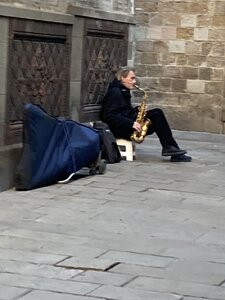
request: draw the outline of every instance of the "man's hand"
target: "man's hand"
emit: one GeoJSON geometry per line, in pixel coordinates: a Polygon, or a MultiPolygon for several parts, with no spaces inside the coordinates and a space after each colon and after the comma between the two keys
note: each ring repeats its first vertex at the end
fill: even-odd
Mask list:
{"type": "Polygon", "coordinates": [[[138,131],[139,133],[141,130],[141,126],[138,122],[134,122],[132,128],[138,131]]]}

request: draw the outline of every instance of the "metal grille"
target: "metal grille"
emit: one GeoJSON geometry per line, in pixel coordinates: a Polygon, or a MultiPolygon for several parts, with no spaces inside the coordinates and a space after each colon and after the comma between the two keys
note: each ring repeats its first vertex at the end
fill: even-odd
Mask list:
{"type": "Polygon", "coordinates": [[[25,29],[25,23],[30,21],[23,21],[19,20],[18,25],[15,19],[11,26],[11,36],[9,48],[9,60],[7,110],[8,128],[8,136],[10,132],[16,129],[22,128],[23,109],[23,105],[30,102],[42,106],[51,116],[68,116],[69,96],[70,48],[66,34],[61,34],[57,35],[57,26],[65,27],[65,25],[56,24],[56,28],[52,27],[52,34],[45,32],[45,26],[42,26],[41,22],[33,22],[28,25],[29,33],[25,29]],[[24,30],[18,32],[18,28],[24,30]]]}
{"type": "Polygon", "coordinates": [[[101,103],[106,91],[108,84],[113,78],[119,66],[125,65],[127,60],[127,30],[126,26],[122,26],[118,27],[118,24],[114,24],[113,22],[106,22],[102,21],[100,27],[98,23],[98,29],[96,29],[93,23],[89,24],[90,26],[87,31],[85,42],[85,53],[83,62],[82,91],[82,95],[81,104],[83,109],[83,113],[86,114],[85,120],[96,118],[101,107],[101,103]],[[110,31],[106,31],[108,27],[110,27],[110,31]]]}

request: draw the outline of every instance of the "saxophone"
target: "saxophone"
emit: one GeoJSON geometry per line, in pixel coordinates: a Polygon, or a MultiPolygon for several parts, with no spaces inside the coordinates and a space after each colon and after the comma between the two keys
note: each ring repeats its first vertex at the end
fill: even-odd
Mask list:
{"type": "Polygon", "coordinates": [[[141,131],[139,132],[136,130],[134,130],[134,131],[130,137],[131,140],[137,143],[141,143],[143,142],[148,130],[148,128],[152,123],[150,119],[146,118],[145,119],[146,114],[147,98],[147,93],[141,88],[137,85],[135,85],[133,86],[144,93],[144,95],[142,98],[141,104],[138,109],[138,114],[136,119],[135,122],[139,123],[141,126],[141,131]]]}

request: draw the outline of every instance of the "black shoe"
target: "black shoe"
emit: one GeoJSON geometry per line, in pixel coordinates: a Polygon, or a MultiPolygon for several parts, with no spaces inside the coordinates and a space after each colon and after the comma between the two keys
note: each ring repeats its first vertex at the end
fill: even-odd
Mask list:
{"type": "Polygon", "coordinates": [[[173,162],[191,162],[192,158],[192,157],[185,155],[172,155],[170,161],[173,162]]]}
{"type": "Polygon", "coordinates": [[[177,148],[173,146],[168,146],[170,147],[166,147],[162,149],[162,156],[166,156],[181,155],[186,154],[187,152],[186,150],[182,150],[177,148]]]}

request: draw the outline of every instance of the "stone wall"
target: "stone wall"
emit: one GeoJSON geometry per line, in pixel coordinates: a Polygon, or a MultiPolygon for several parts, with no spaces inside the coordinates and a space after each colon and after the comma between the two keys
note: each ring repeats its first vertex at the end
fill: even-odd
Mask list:
{"type": "Polygon", "coordinates": [[[225,55],[225,1],[205,0],[179,0],[181,1],[171,0],[152,1],[146,0],[136,0],[135,11],[137,22],[135,33],[136,46],[135,65],[138,74],[140,78],[142,87],[148,90],[151,107],[158,106],[163,108],[168,117],[173,128],[180,129],[224,133],[223,119],[224,97],[224,77],[225,55]]]}
{"type": "Polygon", "coordinates": [[[28,8],[44,10],[57,11],[61,13],[66,12],[68,4],[75,6],[80,6],[90,8],[98,9],[104,11],[114,12],[131,13],[133,12],[133,0],[16,0],[18,1],[12,0],[0,0],[0,3],[4,3],[8,5],[11,5],[22,8],[28,8]]]}
{"type": "MultiPolygon", "coordinates": [[[[120,40],[120,50],[123,55],[115,55],[120,53],[116,50],[114,56],[109,56],[113,63],[106,69],[112,72],[112,67],[121,61],[133,64],[133,32],[130,28],[134,22],[133,16],[134,0],[46,0],[0,0],[0,79],[0,177],[4,179],[0,180],[0,191],[13,186],[15,170],[21,155],[22,143],[22,122],[21,118],[23,99],[30,99],[30,95],[35,98],[33,102],[39,101],[50,108],[62,107],[66,117],[70,115],[72,119],[79,121],[80,113],[84,107],[82,100],[83,82],[83,69],[84,55],[95,53],[94,46],[100,53],[101,43],[105,45],[105,41],[109,41],[113,32],[114,43],[108,43],[106,48],[111,50],[112,45],[117,45],[120,40]],[[68,82],[69,86],[63,85],[62,91],[66,91],[64,97],[56,97],[62,100],[59,105],[54,101],[48,101],[53,95],[49,90],[54,86],[50,83],[60,79],[65,78],[59,82],[68,82]],[[65,68],[56,73],[51,64],[56,53],[60,49],[60,54],[65,68]],[[85,42],[96,39],[98,43],[91,43],[92,47],[88,47],[89,52],[84,49],[85,42]],[[31,61],[33,70],[37,77],[32,78],[31,61]],[[18,58],[13,64],[12,56],[18,58]],[[100,39],[100,33],[104,34],[104,39],[100,39]],[[114,57],[119,58],[117,62],[114,57]]],[[[102,62],[108,63],[101,55],[102,62]]],[[[98,107],[93,113],[98,113],[98,107]]],[[[95,74],[98,74],[95,67],[95,74]]]]}

